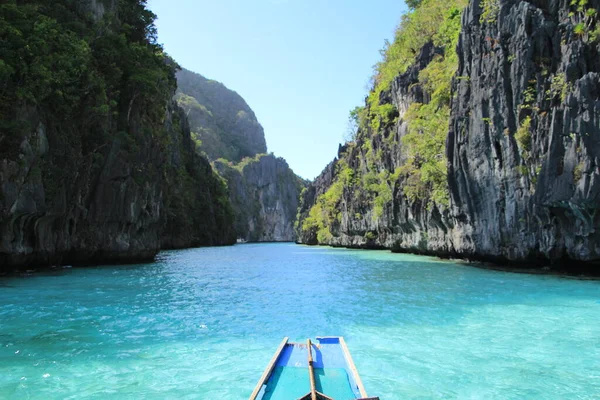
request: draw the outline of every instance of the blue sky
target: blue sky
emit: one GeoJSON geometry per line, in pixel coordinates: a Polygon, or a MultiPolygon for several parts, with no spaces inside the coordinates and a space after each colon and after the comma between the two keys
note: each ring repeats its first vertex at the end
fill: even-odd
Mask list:
{"type": "Polygon", "coordinates": [[[312,179],[336,156],[338,147],[347,132],[349,110],[363,104],[373,65],[380,60],[380,51],[386,39],[392,40],[394,30],[406,8],[404,1],[384,0],[201,0],[149,0],[149,6],[158,16],[157,24],[160,42],[179,64],[186,68],[223,83],[240,94],[254,111],[264,128],[268,149],[287,160],[292,169],[303,178],[312,179]]]}

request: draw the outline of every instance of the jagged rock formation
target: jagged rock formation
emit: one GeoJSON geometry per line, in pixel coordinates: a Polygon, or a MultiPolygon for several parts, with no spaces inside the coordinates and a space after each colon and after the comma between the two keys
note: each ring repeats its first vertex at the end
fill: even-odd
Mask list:
{"type": "Polygon", "coordinates": [[[263,128],[256,119],[255,114],[241,97],[235,92],[228,89],[221,83],[207,79],[201,75],[183,69],[177,74],[179,87],[175,100],[184,109],[189,119],[191,128],[199,150],[206,153],[214,162],[215,169],[226,180],[229,190],[229,197],[234,210],[236,231],[238,239],[251,242],[294,241],[296,237],[294,228],[299,196],[304,184],[303,180],[296,176],[283,159],[266,154],[266,144],[263,128]]]}
{"type": "Polygon", "coordinates": [[[0,274],[14,269],[61,264],[120,263],[150,260],[162,248],[235,243],[232,214],[223,185],[206,160],[197,155],[183,113],[172,100],[175,88],[174,65],[166,61],[159,48],[147,39],[152,17],[139,1],[124,0],[117,2],[90,2],[89,9],[82,4],[47,2],[32,5],[0,5],[1,18],[17,26],[4,41],[3,66],[13,66],[0,71],[5,79],[0,92],[0,227],[0,274]],[[23,55],[23,51],[34,51],[35,58],[23,55]],[[21,45],[21,40],[32,43],[28,49],[21,45]]]}
{"type": "Polygon", "coordinates": [[[406,144],[402,139],[407,133],[406,112],[413,103],[428,104],[432,96],[418,75],[439,54],[453,50],[425,44],[411,67],[393,81],[390,90],[381,93],[379,103],[393,104],[399,119],[381,125],[377,132],[362,127],[355,142],[341,149],[337,158],[305,192],[300,203],[299,242],[356,247],[382,247],[403,251],[534,265],[553,263],[569,268],[577,264],[589,266],[600,261],[600,50],[596,9],[600,11],[600,2],[592,0],[582,6],[565,1],[472,0],[463,14],[458,53],[458,70],[453,81],[452,109],[447,140],[449,203],[442,204],[423,199],[409,199],[404,189],[411,178],[402,172],[407,160],[406,144]],[[335,208],[339,213],[327,214],[325,210],[336,182],[346,182],[371,172],[388,174],[390,195],[379,209],[367,190],[354,184],[344,184],[335,208]],[[319,211],[330,220],[323,223],[314,223],[319,211]],[[364,143],[379,157],[368,157],[364,143]]]}
{"type": "MultiPolygon", "coordinates": [[[[411,201],[403,194],[401,187],[405,182],[405,178],[401,176],[389,189],[393,198],[378,212],[366,185],[356,185],[350,188],[346,186],[336,208],[341,212],[332,218],[331,235],[318,235],[318,230],[314,228],[299,230],[298,236],[301,243],[366,248],[391,248],[401,251],[447,255],[451,254],[453,250],[446,240],[447,225],[446,221],[447,211],[441,211],[437,204],[429,208],[424,201],[411,201]]],[[[406,163],[406,154],[403,150],[402,139],[408,133],[406,121],[402,118],[411,103],[427,103],[429,96],[419,82],[419,74],[441,50],[436,48],[431,44],[427,44],[421,51],[415,64],[405,73],[399,76],[392,82],[391,89],[383,93],[380,100],[381,104],[393,104],[398,113],[398,122],[394,124],[384,125],[378,134],[372,135],[369,129],[359,134],[354,145],[339,147],[338,158],[328,165],[325,169],[305,191],[301,199],[299,226],[307,222],[310,212],[317,199],[328,191],[336,180],[342,168],[348,168],[358,176],[366,176],[370,173],[382,171],[394,171],[406,163]],[[383,157],[374,159],[368,153],[378,153],[383,157]]]]}
{"type": "Polygon", "coordinates": [[[255,242],[279,242],[292,241],[296,239],[294,225],[298,204],[298,197],[305,183],[293,173],[284,159],[266,154],[262,154],[237,165],[221,161],[214,162],[215,167],[221,176],[225,178],[227,182],[233,207],[236,212],[235,225],[238,237],[244,241],[255,242]]]}
{"type": "Polygon", "coordinates": [[[449,175],[454,217],[458,222],[459,237],[464,238],[454,246],[462,253],[478,257],[495,257],[511,260],[543,259],[580,261],[600,259],[600,37],[592,38],[592,32],[598,28],[597,15],[586,17],[588,10],[600,11],[600,0],[591,0],[583,7],[565,0],[550,1],[508,1],[501,3],[494,20],[479,24],[482,2],[473,0],[465,12],[458,54],[461,59],[457,75],[470,78],[456,81],[450,134],[448,138],[449,175]],[[583,32],[577,31],[579,23],[586,25],[583,32]]]}
{"type": "Polygon", "coordinates": [[[219,82],[207,79],[201,75],[182,68],[177,74],[178,86],[176,98],[180,106],[184,108],[191,125],[194,138],[200,144],[199,148],[212,160],[222,158],[239,163],[244,157],[250,157],[267,152],[267,148],[263,129],[257,120],[255,114],[242,97],[219,82]]]}

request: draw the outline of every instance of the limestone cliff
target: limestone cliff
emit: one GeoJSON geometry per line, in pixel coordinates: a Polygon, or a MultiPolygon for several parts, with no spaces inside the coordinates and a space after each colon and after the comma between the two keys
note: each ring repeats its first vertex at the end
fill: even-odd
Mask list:
{"type": "Polygon", "coordinates": [[[161,220],[160,238],[161,248],[182,248],[213,245],[226,245],[235,243],[234,213],[228,198],[226,186],[215,172],[206,158],[198,154],[190,134],[190,129],[184,111],[175,104],[171,102],[166,123],[167,131],[170,135],[169,145],[166,150],[167,160],[163,167],[164,171],[162,181],[164,197],[163,214],[161,220]]]}
{"type": "Polygon", "coordinates": [[[401,251],[447,255],[455,250],[447,241],[447,210],[436,204],[427,205],[427,199],[409,200],[402,189],[408,178],[404,176],[393,176],[395,171],[406,163],[407,155],[403,148],[402,138],[408,134],[407,123],[403,118],[411,103],[428,103],[429,96],[419,82],[419,72],[424,69],[441,50],[428,43],[422,48],[415,64],[393,81],[390,90],[382,93],[380,103],[393,104],[397,114],[397,122],[381,126],[375,135],[371,127],[364,128],[357,136],[356,141],[339,148],[337,159],[330,163],[307,189],[301,199],[299,226],[299,241],[303,243],[366,248],[391,248],[401,251]],[[325,226],[313,223],[315,218],[322,220],[322,214],[327,214],[324,219],[325,226]],[[332,214],[327,208],[327,202],[336,202],[332,214]],[[342,175],[352,174],[349,180],[342,175]],[[385,201],[378,200],[385,196],[385,201]],[[382,174],[386,178],[380,180],[382,174]]]}
{"type": "Polygon", "coordinates": [[[160,248],[233,243],[235,238],[231,211],[223,184],[214,174],[207,160],[197,156],[183,112],[171,101],[175,89],[174,64],[167,59],[153,37],[153,15],[138,1],[123,0],[83,3],[42,1],[16,5],[14,1],[0,6],[3,32],[0,100],[0,273],[20,268],[61,264],[120,263],[151,260],[160,248]]]}
{"type": "Polygon", "coordinates": [[[293,173],[284,159],[266,154],[262,154],[236,165],[221,161],[214,162],[215,167],[221,176],[226,179],[230,194],[230,198],[236,215],[235,224],[238,238],[250,242],[277,242],[294,241],[296,238],[294,226],[298,204],[298,197],[305,183],[293,173]]]}
{"type": "Polygon", "coordinates": [[[263,129],[252,110],[240,95],[226,87],[222,83],[208,79],[196,73],[183,69],[177,73],[178,87],[176,98],[180,106],[184,108],[191,125],[194,138],[200,150],[204,152],[211,161],[221,158],[236,162],[240,161],[245,157],[250,157],[267,152],[267,148],[263,129]]]}
{"type": "Polygon", "coordinates": [[[600,260],[600,43],[598,17],[600,1],[572,2],[565,0],[543,1],[503,1],[490,19],[481,18],[483,2],[472,0],[465,13],[458,52],[460,60],[457,76],[469,78],[456,80],[450,133],[448,138],[449,178],[453,206],[452,210],[461,240],[454,247],[462,253],[477,257],[491,257],[512,260],[545,259],[569,262],[600,260]]]}
{"type": "MultiPolygon", "coordinates": [[[[568,1],[471,0],[463,13],[459,43],[457,47],[458,63],[453,82],[446,144],[447,176],[437,201],[431,186],[423,185],[426,152],[412,153],[406,149],[415,139],[403,140],[410,132],[414,108],[429,104],[436,95],[427,81],[433,63],[453,52],[455,48],[440,47],[429,41],[422,47],[411,66],[395,78],[389,88],[379,94],[377,106],[393,105],[393,117],[360,128],[355,141],[340,149],[339,156],[306,191],[300,203],[299,242],[357,247],[381,247],[404,251],[533,265],[553,263],[569,268],[578,265],[590,266],[600,261],[600,39],[597,13],[600,3],[596,0],[572,4],[568,1]],[[418,183],[407,165],[409,161],[421,167],[418,183]]],[[[426,134],[426,121],[418,120],[419,133],[426,134]]]]}
{"type": "Polygon", "coordinates": [[[187,70],[183,70],[177,74],[179,87],[175,100],[184,109],[189,119],[193,137],[200,152],[206,153],[213,163],[217,172],[226,180],[229,190],[229,196],[235,215],[235,226],[238,239],[252,242],[285,241],[294,241],[296,237],[294,228],[299,196],[305,182],[297,177],[282,158],[266,154],[266,143],[263,129],[257,120],[253,111],[237,93],[228,89],[222,84],[187,70]]]}

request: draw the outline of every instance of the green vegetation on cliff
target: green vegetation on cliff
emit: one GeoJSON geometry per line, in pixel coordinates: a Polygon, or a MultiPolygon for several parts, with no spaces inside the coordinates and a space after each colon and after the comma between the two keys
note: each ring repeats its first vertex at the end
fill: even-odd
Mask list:
{"type": "MultiPolygon", "coordinates": [[[[431,201],[443,206],[448,204],[447,173],[447,161],[445,155],[445,141],[450,119],[450,95],[452,78],[457,68],[457,56],[455,51],[460,30],[461,11],[466,4],[466,0],[456,0],[445,2],[426,0],[418,4],[417,8],[405,15],[396,32],[394,43],[385,45],[383,60],[377,64],[374,79],[374,87],[368,98],[366,118],[370,118],[373,135],[380,132],[381,115],[390,115],[389,108],[392,104],[379,102],[382,94],[390,89],[391,82],[410,67],[423,46],[430,43],[442,50],[427,67],[419,73],[419,81],[431,98],[427,104],[412,103],[403,117],[408,125],[408,134],[401,139],[408,158],[407,162],[400,168],[400,175],[406,178],[401,187],[404,193],[411,201],[422,200],[431,201]]],[[[364,122],[358,126],[367,126],[364,122]]]]}
{"type": "Polygon", "coordinates": [[[229,196],[235,216],[235,229],[239,239],[252,242],[261,241],[293,241],[295,237],[294,223],[297,209],[299,193],[305,184],[289,167],[285,160],[266,153],[267,149],[263,129],[252,110],[240,95],[216,81],[208,79],[199,74],[184,69],[177,73],[178,89],[175,99],[184,110],[189,120],[192,136],[198,151],[205,154],[211,160],[216,171],[224,178],[229,190],[229,196]]]}
{"type": "MultiPolygon", "coordinates": [[[[445,140],[448,130],[450,118],[451,83],[457,68],[458,60],[455,51],[460,30],[462,10],[467,0],[452,0],[445,2],[432,0],[410,2],[411,11],[403,16],[392,43],[387,43],[382,51],[383,58],[375,67],[373,86],[364,107],[358,107],[350,112],[350,125],[356,130],[345,152],[337,163],[333,182],[327,191],[319,196],[299,227],[301,231],[316,233],[317,242],[330,243],[335,227],[341,223],[341,201],[345,198],[348,203],[368,203],[372,220],[380,219],[394,200],[395,193],[399,190],[411,202],[420,202],[430,207],[435,204],[439,207],[447,206],[449,201],[447,181],[447,160],[445,154],[445,140]],[[393,83],[415,63],[422,49],[426,45],[434,46],[436,54],[433,59],[418,75],[418,83],[428,95],[426,103],[412,102],[404,114],[400,115],[397,104],[393,103],[391,97],[393,83]],[[402,163],[390,162],[389,157],[393,146],[399,146],[403,155],[402,163]],[[395,130],[400,117],[407,126],[407,131],[398,144],[395,130]]],[[[362,211],[354,214],[354,219],[363,219],[362,211]]]]}
{"type": "Polygon", "coordinates": [[[339,206],[345,188],[353,186],[355,182],[354,177],[354,172],[342,158],[336,166],[337,178],[324,194],[317,198],[315,204],[310,210],[308,215],[303,220],[300,226],[301,230],[307,232],[311,231],[316,233],[316,236],[319,243],[326,243],[332,238],[332,226],[341,222],[341,212],[339,206]]]}
{"type": "Polygon", "coordinates": [[[445,9],[444,17],[439,23],[439,29],[430,39],[436,47],[444,48],[444,54],[437,55],[429,65],[419,73],[419,80],[424,88],[431,97],[428,104],[412,103],[403,118],[408,122],[408,134],[401,139],[407,151],[408,159],[406,163],[401,169],[401,173],[407,177],[403,187],[403,192],[411,200],[426,199],[442,206],[448,206],[449,196],[447,184],[447,160],[445,154],[445,142],[448,130],[450,117],[451,83],[458,65],[458,59],[455,51],[460,31],[461,10],[467,1],[457,0],[454,4],[447,2],[450,6],[445,9]]]}
{"type": "Polygon", "coordinates": [[[218,173],[226,180],[230,194],[230,199],[235,212],[235,226],[238,238],[251,242],[264,241],[291,241],[295,240],[294,224],[297,211],[299,194],[306,183],[291,170],[284,159],[276,157],[272,154],[259,154],[253,157],[247,157],[237,164],[221,158],[216,160],[213,164],[218,173]]]}
{"type": "Polygon", "coordinates": [[[183,69],[177,73],[178,88],[176,98],[179,105],[185,110],[192,129],[192,134],[199,150],[205,153],[210,160],[221,158],[231,161],[238,162],[247,157],[252,157],[258,154],[266,153],[267,149],[263,129],[257,120],[252,110],[241,96],[226,87],[222,83],[208,79],[196,73],[183,69]]]}
{"type": "Polygon", "coordinates": [[[0,42],[0,73],[2,80],[0,87],[0,158],[14,158],[23,139],[34,130],[40,122],[57,133],[50,138],[52,151],[41,164],[43,180],[47,190],[46,200],[52,203],[56,190],[63,181],[73,180],[83,164],[88,164],[92,174],[99,171],[104,163],[108,144],[114,140],[120,141],[120,153],[129,154],[134,162],[135,179],[141,182],[158,177],[158,173],[148,168],[146,163],[135,156],[143,144],[154,139],[165,151],[169,138],[163,133],[166,108],[176,84],[174,73],[176,65],[168,60],[161,47],[156,42],[156,30],[153,24],[155,16],[145,6],[145,1],[131,0],[117,1],[115,9],[109,9],[97,20],[92,10],[76,1],[13,1],[0,5],[0,35],[5,39],[0,42]]]}
{"type": "Polygon", "coordinates": [[[22,136],[34,129],[27,111],[43,110],[47,117],[61,121],[77,120],[80,128],[68,138],[81,145],[85,155],[106,141],[108,135],[123,132],[127,135],[134,110],[143,110],[144,119],[160,121],[164,119],[165,105],[175,87],[174,64],[166,63],[162,47],[156,43],[156,31],[153,24],[155,16],[145,8],[145,1],[121,0],[115,12],[108,13],[98,22],[75,1],[39,1],[13,1],[0,5],[0,35],[4,40],[0,41],[0,73],[2,84],[0,88],[0,122],[3,134],[0,138],[1,148],[7,149],[19,142],[22,136]]]}
{"type": "Polygon", "coordinates": [[[0,264],[15,265],[22,263],[48,263],[50,258],[71,259],[73,263],[113,259],[122,261],[150,258],[162,245],[175,246],[230,243],[236,239],[232,234],[232,217],[224,186],[213,173],[207,161],[195,155],[185,117],[172,102],[176,86],[175,72],[178,66],[167,57],[156,40],[155,15],[146,8],[146,0],[85,1],[7,0],[0,5],[0,159],[0,239],[0,264]],[[177,227],[177,232],[168,232],[169,227],[177,227]],[[21,221],[16,225],[5,221],[21,221]]]}
{"type": "MultiPolygon", "coordinates": [[[[460,14],[467,2],[466,0],[450,0],[445,2],[434,0],[424,0],[413,10],[404,15],[400,24],[395,33],[395,37],[392,43],[386,42],[385,48],[381,50],[383,58],[375,67],[374,86],[369,96],[368,104],[372,107],[379,107],[379,99],[381,92],[389,89],[392,82],[398,75],[405,72],[414,62],[422,47],[431,41],[438,46],[449,45],[457,37],[460,30],[460,14]]],[[[449,48],[451,53],[455,53],[454,48],[449,48]]]]}

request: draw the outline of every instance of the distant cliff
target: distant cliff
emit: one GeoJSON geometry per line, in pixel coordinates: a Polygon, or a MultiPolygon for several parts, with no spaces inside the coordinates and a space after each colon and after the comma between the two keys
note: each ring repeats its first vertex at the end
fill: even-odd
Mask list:
{"type": "Polygon", "coordinates": [[[213,173],[208,161],[196,155],[184,114],[172,100],[176,85],[174,73],[176,66],[166,58],[156,40],[152,13],[145,8],[143,1],[122,0],[84,3],[42,1],[23,3],[10,2],[0,5],[2,45],[0,63],[0,233],[0,272],[40,265],[137,262],[152,259],[161,247],[229,244],[235,241],[232,215],[224,185],[213,173]]]}
{"type": "Polygon", "coordinates": [[[230,200],[235,214],[235,228],[239,239],[252,242],[277,241],[294,241],[296,237],[294,228],[299,196],[304,184],[303,180],[296,176],[283,159],[266,154],[266,145],[263,128],[256,119],[255,114],[241,97],[218,82],[207,79],[200,75],[183,69],[177,74],[179,88],[175,98],[188,116],[198,150],[206,153],[213,162],[216,170],[227,182],[230,200]]]}
{"type": "Polygon", "coordinates": [[[597,21],[600,2],[471,0],[465,10],[460,0],[440,2],[423,0],[404,20],[378,68],[375,85],[365,105],[352,113],[358,129],[354,139],[339,150],[339,155],[308,188],[302,197],[298,234],[301,243],[375,248],[532,265],[559,264],[567,268],[600,263],[600,27],[597,21]]]}
{"type": "Polygon", "coordinates": [[[202,75],[183,69],[177,73],[178,87],[176,99],[180,106],[184,108],[192,128],[192,134],[200,149],[212,160],[224,158],[230,161],[239,162],[245,157],[250,157],[267,152],[267,148],[263,129],[257,120],[254,113],[242,97],[219,82],[207,79],[202,75]]]}
{"type": "Polygon", "coordinates": [[[251,242],[292,241],[296,239],[294,224],[298,207],[298,197],[305,184],[301,179],[297,177],[282,158],[277,158],[272,155],[262,154],[236,165],[221,161],[214,162],[215,168],[227,181],[233,207],[237,214],[235,226],[239,238],[251,242]]]}

